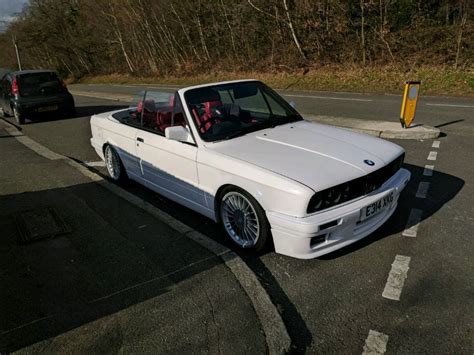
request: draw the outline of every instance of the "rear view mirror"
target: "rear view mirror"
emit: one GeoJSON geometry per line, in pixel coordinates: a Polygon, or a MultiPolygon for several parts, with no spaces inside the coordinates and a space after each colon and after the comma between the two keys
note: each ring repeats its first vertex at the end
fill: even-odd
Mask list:
{"type": "Polygon", "coordinates": [[[179,126],[174,126],[170,127],[165,128],[165,137],[170,140],[173,140],[181,142],[191,143],[195,143],[192,136],[187,127],[179,126]]]}
{"type": "Polygon", "coordinates": [[[235,99],[239,99],[254,96],[257,94],[257,89],[258,91],[257,85],[253,82],[249,82],[251,83],[243,83],[236,85],[233,89],[233,95],[235,99]]]}

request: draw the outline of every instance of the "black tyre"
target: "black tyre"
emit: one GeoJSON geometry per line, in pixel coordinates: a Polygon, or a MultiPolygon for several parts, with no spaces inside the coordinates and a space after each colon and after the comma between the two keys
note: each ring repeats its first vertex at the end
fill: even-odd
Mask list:
{"type": "Polygon", "coordinates": [[[224,230],[233,242],[241,248],[248,248],[257,251],[263,250],[271,237],[270,227],[264,211],[260,205],[252,196],[242,189],[235,187],[229,187],[224,189],[220,195],[219,207],[219,213],[220,221],[224,230]]]}
{"type": "Polygon", "coordinates": [[[25,118],[14,106],[13,108],[13,115],[17,124],[19,125],[23,125],[25,122],[25,118]]]}
{"type": "Polygon", "coordinates": [[[109,175],[114,181],[123,181],[127,179],[127,175],[124,167],[119,156],[115,150],[111,145],[107,145],[104,151],[105,164],[109,175]]]}

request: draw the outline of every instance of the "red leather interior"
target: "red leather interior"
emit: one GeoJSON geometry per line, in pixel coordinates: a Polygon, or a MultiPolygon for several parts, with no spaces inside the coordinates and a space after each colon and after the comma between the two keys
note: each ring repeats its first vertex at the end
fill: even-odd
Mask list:
{"type": "Polygon", "coordinates": [[[211,128],[213,124],[217,122],[222,122],[218,119],[214,120],[215,121],[210,121],[211,118],[215,115],[213,112],[212,108],[214,107],[218,107],[223,105],[221,101],[209,101],[204,103],[204,105],[205,113],[201,116],[198,124],[205,123],[203,122],[209,121],[201,128],[201,132],[204,133],[211,128]]]}
{"type": "MultiPolygon", "coordinates": [[[[171,95],[167,106],[156,108],[155,101],[151,99],[146,99],[144,102],[140,100],[137,104],[137,119],[139,119],[143,112],[143,126],[157,130],[158,130],[164,133],[165,129],[171,126],[175,101],[175,96],[171,95]]],[[[179,125],[186,126],[186,122],[183,113],[182,111],[174,113],[174,126],[179,125]]]]}

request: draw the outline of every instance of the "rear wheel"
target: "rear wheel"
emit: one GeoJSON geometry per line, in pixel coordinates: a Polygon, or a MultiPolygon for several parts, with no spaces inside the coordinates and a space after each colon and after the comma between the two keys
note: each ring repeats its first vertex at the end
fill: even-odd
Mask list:
{"type": "Polygon", "coordinates": [[[227,234],[235,244],[242,248],[250,248],[260,252],[265,247],[270,236],[270,228],[264,210],[252,196],[243,190],[235,187],[228,187],[222,193],[219,208],[221,222],[224,229],[227,234]]]}
{"type": "Polygon", "coordinates": [[[17,124],[22,125],[25,123],[25,119],[23,115],[16,109],[18,108],[13,107],[13,113],[15,120],[17,124]]]}
{"type": "Polygon", "coordinates": [[[109,175],[114,181],[121,181],[126,180],[127,176],[123,165],[117,153],[113,147],[109,145],[107,145],[104,152],[105,162],[106,167],[109,175]]]}

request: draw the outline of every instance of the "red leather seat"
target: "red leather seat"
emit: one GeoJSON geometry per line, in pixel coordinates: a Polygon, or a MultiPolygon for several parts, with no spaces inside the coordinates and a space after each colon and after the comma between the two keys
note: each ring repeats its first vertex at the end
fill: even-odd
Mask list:
{"type": "Polygon", "coordinates": [[[200,129],[202,133],[204,133],[211,128],[213,124],[217,122],[222,122],[218,119],[214,120],[210,120],[215,116],[216,116],[215,109],[213,111],[213,108],[222,106],[223,105],[221,101],[207,101],[209,102],[204,102],[204,114],[202,114],[200,118],[198,114],[194,113],[198,122],[198,125],[204,124],[204,126],[200,129]]]}

